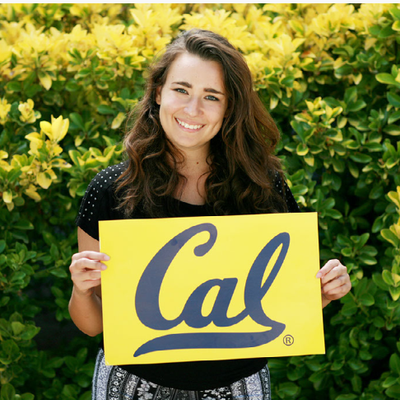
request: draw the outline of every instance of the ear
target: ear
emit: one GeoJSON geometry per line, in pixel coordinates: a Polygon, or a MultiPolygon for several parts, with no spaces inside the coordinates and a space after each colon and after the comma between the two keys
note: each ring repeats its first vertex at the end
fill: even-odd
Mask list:
{"type": "Polygon", "coordinates": [[[156,88],[156,102],[159,106],[161,103],[161,91],[162,87],[160,86],[156,88]]]}

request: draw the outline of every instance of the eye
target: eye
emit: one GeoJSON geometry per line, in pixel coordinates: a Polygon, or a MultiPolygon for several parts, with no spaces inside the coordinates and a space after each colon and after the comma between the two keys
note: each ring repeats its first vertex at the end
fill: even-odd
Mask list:
{"type": "Polygon", "coordinates": [[[211,95],[207,95],[209,96],[206,96],[206,99],[213,101],[218,101],[220,100],[216,97],[211,95]]]}
{"type": "Polygon", "coordinates": [[[181,88],[178,88],[174,89],[174,91],[185,94],[187,94],[187,91],[185,89],[181,88]]]}

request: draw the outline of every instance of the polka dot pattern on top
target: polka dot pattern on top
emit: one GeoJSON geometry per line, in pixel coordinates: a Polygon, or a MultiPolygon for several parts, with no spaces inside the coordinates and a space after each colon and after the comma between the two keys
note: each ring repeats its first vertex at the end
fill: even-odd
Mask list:
{"type": "MultiPolygon", "coordinates": [[[[107,168],[97,174],[90,183],[82,200],[79,213],[76,219],[76,224],[88,234],[92,237],[98,240],[98,221],[105,220],[115,220],[128,218],[124,214],[122,210],[117,208],[118,204],[117,198],[115,192],[115,182],[125,170],[127,165],[126,161],[121,163],[107,168]]],[[[274,188],[283,198],[286,203],[289,212],[300,212],[299,207],[294,198],[286,182],[281,179],[279,174],[275,173],[274,188]]],[[[206,206],[196,206],[181,202],[180,201],[182,214],[178,216],[186,217],[204,215],[208,215],[206,206]]],[[[129,218],[148,218],[148,216],[141,214],[138,210],[129,218]]]]}

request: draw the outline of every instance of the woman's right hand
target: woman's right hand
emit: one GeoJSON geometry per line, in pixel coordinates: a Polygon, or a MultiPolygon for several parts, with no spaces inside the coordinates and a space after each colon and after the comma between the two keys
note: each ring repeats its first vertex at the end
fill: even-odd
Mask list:
{"type": "Polygon", "coordinates": [[[73,255],[71,264],[69,268],[74,286],[74,289],[77,294],[89,296],[93,294],[95,288],[99,286],[101,282],[101,271],[104,271],[108,267],[101,261],[107,261],[111,258],[106,254],[95,251],[84,250],[73,255]]]}

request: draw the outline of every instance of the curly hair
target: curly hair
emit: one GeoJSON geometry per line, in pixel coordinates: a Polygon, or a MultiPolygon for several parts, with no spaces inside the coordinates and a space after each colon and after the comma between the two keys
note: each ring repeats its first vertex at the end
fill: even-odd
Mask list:
{"type": "Polygon", "coordinates": [[[186,180],[178,171],[179,164],[184,161],[184,157],[167,138],[161,125],[156,95],[157,89],[164,85],[170,67],[178,55],[186,52],[197,56],[206,61],[216,61],[222,66],[224,83],[228,101],[227,112],[219,132],[210,142],[210,153],[207,160],[210,168],[210,172],[205,182],[206,203],[215,215],[244,214],[286,211],[285,203],[273,188],[277,173],[283,183],[283,176],[279,159],[273,154],[280,137],[278,129],[254,90],[251,73],[243,56],[223,37],[210,31],[194,29],[182,33],[169,45],[159,61],[151,66],[144,96],[129,118],[135,120],[132,128],[125,134],[124,143],[128,164],[127,168],[118,181],[117,191],[120,198],[120,206],[128,217],[137,206],[151,217],[171,216],[173,205],[173,196],[179,184],[186,180]]]}

